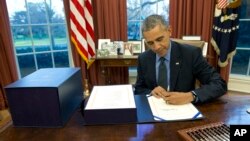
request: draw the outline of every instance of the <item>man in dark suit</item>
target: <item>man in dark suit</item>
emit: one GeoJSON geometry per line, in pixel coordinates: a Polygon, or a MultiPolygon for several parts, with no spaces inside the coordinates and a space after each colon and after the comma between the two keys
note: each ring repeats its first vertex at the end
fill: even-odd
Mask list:
{"type": "Polygon", "coordinates": [[[145,39],[146,44],[150,49],[146,51],[139,55],[138,60],[138,67],[137,69],[138,73],[137,80],[135,86],[135,94],[151,94],[159,98],[163,98],[167,102],[171,104],[183,104],[191,102],[195,103],[200,102],[205,102],[216,98],[221,96],[227,92],[227,86],[225,82],[216,71],[213,67],[211,67],[203,57],[202,53],[200,48],[175,42],[170,40],[171,32],[171,28],[162,16],[156,15],[151,15],[144,20],[142,27],[142,32],[145,39]],[[159,58],[163,58],[166,71],[166,75],[161,73],[159,67],[161,62],[159,58]],[[201,82],[201,87],[195,89],[195,80],[197,79],[201,82]],[[158,82],[162,79],[167,82],[164,84],[158,82]],[[163,78],[161,77],[166,76],[163,78]]]}

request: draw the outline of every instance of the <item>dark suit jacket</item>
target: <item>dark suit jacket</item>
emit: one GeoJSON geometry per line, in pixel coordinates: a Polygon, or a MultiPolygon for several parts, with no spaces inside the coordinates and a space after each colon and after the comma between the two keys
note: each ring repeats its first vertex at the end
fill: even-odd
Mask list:
{"type": "MultiPolygon", "coordinates": [[[[187,92],[194,90],[197,95],[199,102],[204,102],[218,97],[226,93],[227,89],[227,86],[225,82],[216,71],[213,67],[210,66],[202,55],[201,49],[197,47],[176,43],[178,42],[171,41],[171,48],[170,71],[170,91],[187,92]],[[195,80],[198,79],[202,85],[199,89],[195,89],[195,80]]],[[[155,64],[156,54],[152,50],[148,50],[138,56],[137,80],[135,86],[135,94],[147,94],[151,92],[156,86],[157,88],[156,75],[155,64]]]]}

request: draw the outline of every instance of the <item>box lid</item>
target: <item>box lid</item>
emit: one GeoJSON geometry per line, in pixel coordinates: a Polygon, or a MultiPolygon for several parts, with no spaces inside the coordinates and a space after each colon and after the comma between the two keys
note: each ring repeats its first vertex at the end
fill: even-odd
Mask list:
{"type": "Polygon", "coordinates": [[[14,88],[33,87],[57,87],[59,86],[66,80],[75,73],[81,69],[78,68],[43,68],[45,69],[40,69],[25,77],[17,81],[6,86],[5,88],[14,88]]]}

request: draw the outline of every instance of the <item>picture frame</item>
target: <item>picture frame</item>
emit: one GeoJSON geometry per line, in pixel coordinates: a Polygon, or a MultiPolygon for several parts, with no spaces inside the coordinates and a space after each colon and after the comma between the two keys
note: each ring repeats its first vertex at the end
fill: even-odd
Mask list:
{"type": "Polygon", "coordinates": [[[114,42],[111,42],[104,47],[103,48],[108,50],[109,51],[109,55],[117,55],[117,46],[112,43],[114,42]]]}
{"type": "Polygon", "coordinates": [[[105,46],[111,43],[111,40],[109,39],[98,39],[98,49],[100,49],[98,50],[105,49],[105,46]]]}
{"type": "Polygon", "coordinates": [[[124,51],[124,42],[122,41],[114,41],[113,43],[115,47],[116,45],[117,51],[117,55],[123,55],[124,51]]]}
{"type": "Polygon", "coordinates": [[[132,56],[133,54],[133,52],[132,43],[128,42],[124,42],[123,47],[123,55],[128,56],[132,56]]]}
{"type": "Polygon", "coordinates": [[[140,54],[142,51],[142,42],[140,41],[129,41],[127,42],[131,44],[131,49],[132,47],[133,54],[140,54]]]}

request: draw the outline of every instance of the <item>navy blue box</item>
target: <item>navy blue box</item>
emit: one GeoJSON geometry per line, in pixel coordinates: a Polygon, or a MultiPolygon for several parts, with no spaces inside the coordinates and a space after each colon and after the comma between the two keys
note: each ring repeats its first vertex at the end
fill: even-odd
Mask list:
{"type": "Polygon", "coordinates": [[[5,87],[8,103],[14,126],[33,127],[59,127],[64,126],[69,119],[78,107],[79,107],[82,100],[83,89],[81,73],[79,68],[48,68],[46,69],[41,69],[5,87]]]}

